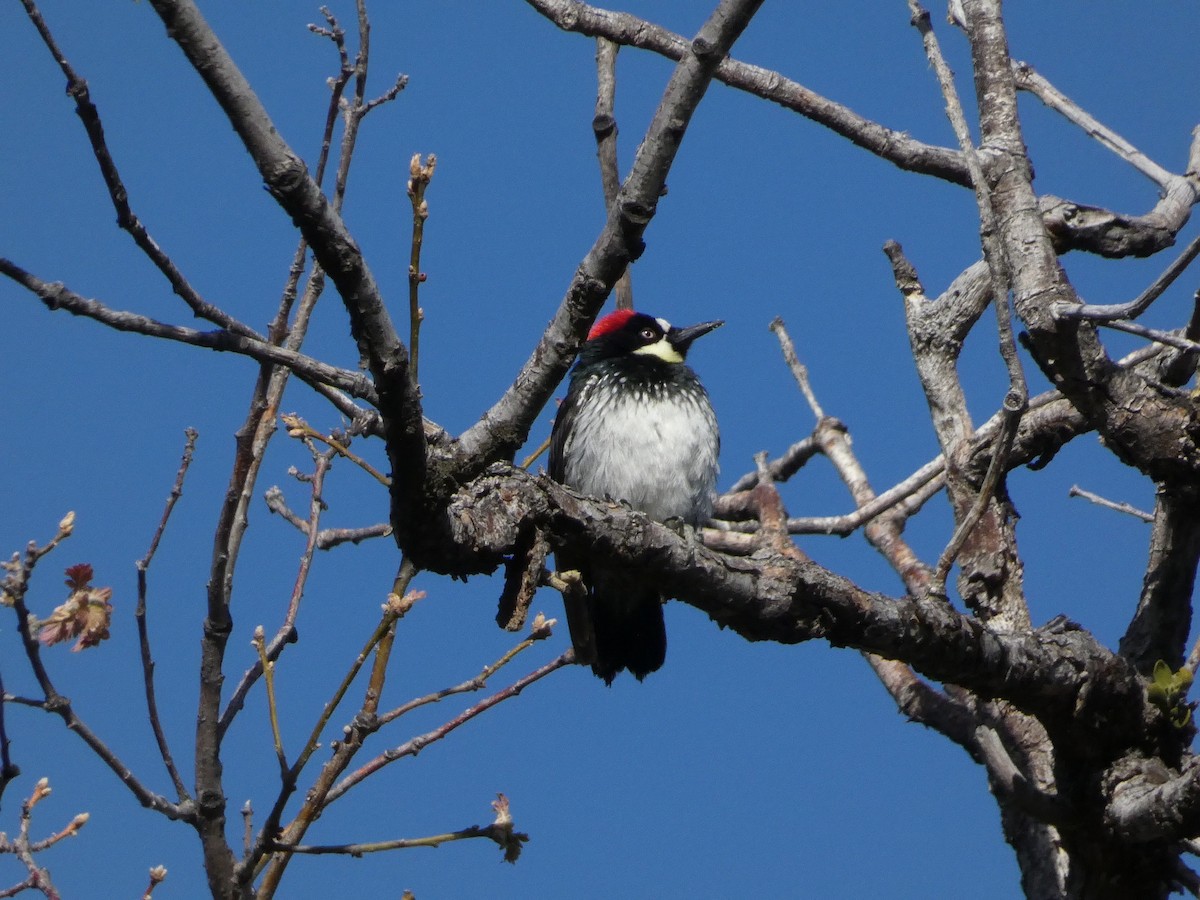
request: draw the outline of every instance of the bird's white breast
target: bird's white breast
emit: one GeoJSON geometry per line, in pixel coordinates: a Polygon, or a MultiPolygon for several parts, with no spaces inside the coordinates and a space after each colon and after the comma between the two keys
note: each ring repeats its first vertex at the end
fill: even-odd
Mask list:
{"type": "Polygon", "coordinates": [[[623,376],[609,372],[590,378],[581,401],[589,414],[577,417],[565,453],[565,482],[588,495],[624,500],[659,521],[674,517],[699,525],[709,517],[718,468],[719,441],[715,416],[705,392],[697,384],[696,389],[668,394],[665,385],[640,386],[620,393],[615,389],[623,376]]]}

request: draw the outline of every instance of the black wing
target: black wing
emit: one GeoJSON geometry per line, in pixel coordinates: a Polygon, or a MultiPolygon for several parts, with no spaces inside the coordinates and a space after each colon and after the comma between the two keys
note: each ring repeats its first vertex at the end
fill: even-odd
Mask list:
{"type": "Polygon", "coordinates": [[[564,484],[565,470],[564,452],[573,431],[581,394],[587,379],[572,376],[567,395],[559,407],[552,430],[548,464],[550,477],[564,484]]]}

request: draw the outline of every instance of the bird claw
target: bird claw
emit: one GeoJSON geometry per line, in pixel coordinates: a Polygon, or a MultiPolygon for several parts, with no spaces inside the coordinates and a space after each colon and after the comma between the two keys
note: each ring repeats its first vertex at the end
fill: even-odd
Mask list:
{"type": "Polygon", "coordinates": [[[682,517],[676,516],[672,516],[662,522],[663,525],[680,537],[684,537],[687,530],[687,524],[682,517]]]}

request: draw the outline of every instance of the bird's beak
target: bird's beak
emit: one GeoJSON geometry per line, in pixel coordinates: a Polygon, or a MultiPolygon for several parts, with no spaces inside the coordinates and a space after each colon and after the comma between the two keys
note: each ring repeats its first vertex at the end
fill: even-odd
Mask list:
{"type": "Polygon", "coordinates": [[[723,325],[724,320],[715,320],[681,328],[672,328],[666,336],[667,342],[681,353],[686,353],[693,341],[723,325]]]}

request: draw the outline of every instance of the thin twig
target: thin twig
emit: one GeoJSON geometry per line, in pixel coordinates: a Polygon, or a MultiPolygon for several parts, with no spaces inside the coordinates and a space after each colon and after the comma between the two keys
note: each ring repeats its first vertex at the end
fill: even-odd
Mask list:
{"type": "MultiPolygon", "coordinates": [[[[368,736],[378,729],[378,706],[384,690],[388,665],[394,644],[397,623],[413,602],[408,596],[408,586],[417,573],[415,565],[406,557],[400,563],[385,610],[382,632],[373,649],[374,658],[360,709],[336,746],[332,757],[324,764],[313,785],[306,793],[304,802],[291,823],[281,830],[280,825],[283,808],[295,785],[295,777],[285,778],[275,805],[260,831],[253,851],[239,866],[239,877],[247,883],[261,872],[263,876],[258,893],[258,897],[268,900],[273,896],[292,857],[287,852],[269,853],[269,844],[277,840],[283,843],[299,843],[310,826],[329,804],[328,795],[336,780],[347,768],[368,736]]],[[[297,765],[308,757],[302,753],[297,765]]],[[[360,1],[360,16],[366,16],[360,1]]]]}
{"type": "Polygon", "coordinates": [[[274,678],[274,662],[267,658],[264,631],[261,625],[256,627],[252,642],[257,654],[265,685],[268,714],[274,747],[281,774],[286,775],[288,767],[280,730],[274,678]]]}
{"type": "Polygon", "coordinates": [[[809,382],[807,369],[799,360],[792,342],[781,317],[776,317],[770,324],[770,329],[776,334],[782,349],[785,360],[816,419],[820,420],[824,417],[824,413],[816,398],[809,382]]]}
{"type": "Polygon", "coordinates": [[[1145,522],[1154,522],[1154,515],[1126,503],[1114,502],[1094,493],[1081,488],[1076,485],[1072,485],[1068,492],[1068,497],[1079,497],[1100,506],[1138,518],[1145,522]]]}
{"type": "Polygon", "coordinates": [[[1051,309],[1052,314],[1058,319],[1077,318],[1103,322],[1119,319],[1134,319],[1146,310],[1186,269],[1200,254],[1200,235],[1198,235],[1139,296],[1125,304],[1082,304],[1055,303],[1051,309]]]}
{"type": "MultiPolygon", "coordinates": [[[[503,839],[497,837],[497,825],[472,826],[462,830],[419,838],[389,840],[385,841],[336,845],[297,845],[275,844],[273,849],[286,852],[313,855],[324,855],[333,854],[357,857],[370,853],[421,847],[434,848],[453,841],[476,838],[488,838],[503,844],[503,839]]],[[[528,841],[528,834],[515,831],[512,836],[521,841],[528,841]]]]}
{"type": "Polygon", "coordinates": [[[352,543],[356,545],[365,540],[392,535],[392,526],[387,522],[356,528],[332,528],[322,529],[317,535],[316,543],[317,549],[327,550],[345,543],[352,543]]]}
{"type": "Polygon", "coordinates": [[[130,206],[127,189],[108,148],[98,110],[91,100],[87,82],[77,74],[58,46],[36,6],[31,0],[21,0],[31,21],[67,79],[67,94],[75,100],[77,114],[84,127],[116,213],[118,226],[129,234],[136,244],[165,277],[176,294],[182,298],[196,316],[212,322],[229,331],[259,340],[262,336],[222,310],[204,300],[152,237],[130,206]]]}
{"type": "Polygon", "coordinates": [[[185,432],[185,446],[179,467],[158,526],[144,557],[136,563],[138,599],[135,614],[143,674],[144,690],[149,719],[159,752],[180,801],[190,799],[190,795],[173,758],[162,724],[157,702],[154,676],[155,664],[152,657],[147,618],[148,571],[172,512],[182,494],[184,480],[193,459],[198,433],[194,428],[188,428],[185,432]]]}
{"type": "MultiPolygon", "coordinates": [[[[515,831],[508,798],[502,792],[492,804],[497,816],[490,826],[473,826],[459,831],[417,839],[409,839],[359,844],[337,845],[322,845],[307,847],[294,845],[290,846],[276,845],[276,849],[282,849],[288,852],[348,854],[357,857],[365,853],[408,848],[420,846],[435,847],[447,842],[476,837],[486,837],[497,843],[504,852],[504,861],[515,864],[522,851],[522,845],[530,839],[527,834],[515,831]]],[[[412,896],[406,891],[405,897],[412,896]]]]}
{"type": "Polygon", "coordinates": [[[408,279],[409,283],[410,354],[412,378],[416,383],[418,378],[419,334],[424,315],[419,303],[419,288],[426,278],[420,267],[420,261],[425,223],[430,212],[424,195],[436,169],[436,156],[429,153],[423,165],[419,154],[415,154],[410,161],[410,178],[407,183],[407,194],[412,205],[413,219],[408,279]]]}
{"type": "Polygon", "coordinates": [[[549,447],[552,440],[552,436],[548,435],[543,442],[520,463],[520,468],[527,470],[549,447]]]}
{"type": "Polygon", "coordinates": [[[380,726],[385,725],[418,708],[438,702],[447,697],[458,694],[482,690],[496,673],[513,661],[517,656],[538,642],[549,637],[556,619],[544,620],[539,613],[531,625],[531,635],[508,650],[499,658],[483,668],[479,674],[457,685],[439,690],[407,702],[380,716],[380,726]]]}
{"type": "MultiPolygon", "coordinates": [[[[310,484],[309,519],[298,526],[306,537],[306,542],[284,619],[269,643],[263,649],[266,661],[271,665],[277,660],[286,646],[296,640],[295,623],[312,563],[320,519],[325,508],[323,493],[325,477],[331,464],[331,452],[319,453],[313,448],[314,472],[308,480],[310,484]]],[[[254,684],[265,672],[261,654],[260,659],[244,673],[220,718],[217,734],[222,738],[233,719],[244,704],[245,699],[254,684]]],[[[268,506],[273,508],[269,499],[268,506]]]]}
{"type": "Polygon", "coordinates": [[[391,479],[376,469],[360,457],[350,451],[348,444],[339,440],[335,435],[325,435],[314,429],[305,421],[296,414],[287,414],[280,417],[288,431],[289,436],[295,438],[309,438],[322,442],[334,450],[341,456],[358,466],[378,482],[385,487],[391,486],[391,479]]]}
{"type": "MultiPolygon", "coordinates": [[[[606,210],[614,203],[620,188],[620,181],[617,148],[618,129],[615,113],[616,67],[619,45],[603,37],[598,37],[596,54],[597,76],[597,93],[593,123],[604,201],[606,210]]],[[[633,301],[630,269],[627,265],[614,287],[617,309],[633,309],[633,301]]]]}
{"type": "Polygon", "coordinates": [[[1165,188],[1180,177],[1158,165],[1116,132],[1101,123],[1071,100],[1027,63],[1013,60],[1012,67],[1016,87],[1034,95],[1048,107],[1054,110],[1082,129],[1102,145],[1119,156],[1160,187],[1165,188]]]}
{"type": "Polygon", "coordinates": [[[442,739],[454,730],[502,702],[518,695],[528,686],[559,669],[574,663],[574,649],[569,649],[560,656],[500,691],[486,698],[432,731],[420,735],[397,747],[389,749],[346,777],[329,792],[327,802],[332,803],[370,775],[392,762],[405,757],[415,755],[430,744],[442,739]]]}
{"type": "MultiPolygon", "coordinates": [[[[786,482],[810,459],[820,450],[810,435],[793,444],[779,457],[768,462],[768,471],[775,482],[786,482]]],[[[758,474],[757,469],[741,476],[725,493],[725,497],[750,489],[757,483],[758,474]]]]}
{"type": "Polygon", "coordinates": [[[916,0],[908,0],[913,23],[921,34],[926,52],[946,101],[946,109],[971,177],[979,211],[981,241],[990,276],[1000,338],[1000,352],[1009,374],[1009,389],[1004,399],[1002,411],[1001,433],[994,447],[991,464],[972,506],[961,520],[936,566],[930,589],[936,594],[944,594],[946,577],[958,553],[986,509],[1005,470],[1005,464],[1021,418],[1028,405],[1028,390],[1017,351],[1008,300],[1010,279],[1008,263],[1001,246],[994,212],[979,156],[974,146],[951,71],[945,61],[931,26],[929,14],[916,0]]]}
{"type": "Polygon", "coordinates": [[[1195,352],[1200,350],[1200,343],[1182,337],[1175,333],[1153,329],[1123,320],[1116,320],[1112,321],[1102,321],[1097,323],[1104,327],[1146,338],[1155,342],[1182,350],[1195,352]]]}

